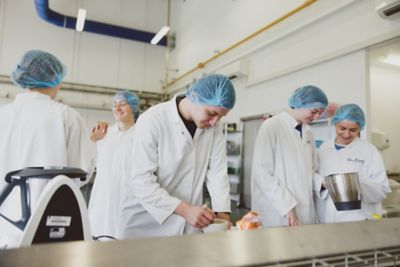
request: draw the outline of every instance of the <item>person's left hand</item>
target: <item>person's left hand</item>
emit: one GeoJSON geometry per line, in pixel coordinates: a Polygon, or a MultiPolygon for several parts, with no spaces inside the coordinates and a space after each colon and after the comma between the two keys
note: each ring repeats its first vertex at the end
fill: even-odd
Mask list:
{"type": "Polygon", "coordinates": [[[98,122],[98,124],[92,128],[92,131],[90,135],[90,139],[94,142],[96,142],[102,139],[103,139],[107,132],[108,126],[109,125],[105,122],[98,122]]]}
{"type": "Polygon", "coordinates": [[[296,226],[300,225],[299,221],[295,213],[294,209],[293,209],[289,211],[287,215],[288,221],[288,225],[291,226],[296,226]]]}

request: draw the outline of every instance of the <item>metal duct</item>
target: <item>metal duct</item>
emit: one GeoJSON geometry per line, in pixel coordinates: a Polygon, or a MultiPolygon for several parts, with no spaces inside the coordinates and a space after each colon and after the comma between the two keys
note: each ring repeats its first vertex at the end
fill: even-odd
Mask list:
{"type": "MultiPolygon", "coordinates": [[[[116,37],[137,41],[146,43],[150,44],[151,39],[155,36],[155,33],[148,32],[109,24],[89,20],[85,20],[84,31],[116,37]]],[[[76,22],[77,18],[68,16],[56,12],[50,9],[48,0],[35,0],[35,8],[39,17],[48,22],[57,26],[65,28],[75,29],[76,22]]],[[[163,37],[157,45],[166,46],[167,44],[167,38],[163,37]]]]}

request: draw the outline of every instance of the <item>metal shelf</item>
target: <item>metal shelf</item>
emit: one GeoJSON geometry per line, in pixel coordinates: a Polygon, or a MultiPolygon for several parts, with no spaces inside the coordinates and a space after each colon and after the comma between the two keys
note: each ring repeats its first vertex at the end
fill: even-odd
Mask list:
{"type": "Polygon", "coordinates": [[[271,266],[299,267],[302,266],[322,266],[339,267],[362,266],[398,266],[400,263],[400,246],[396,247],[386,248],[375,250],[347,253],[322,257],[318,257],[306,260],[286,261],[265,265],[266,267],[271,266]]]}

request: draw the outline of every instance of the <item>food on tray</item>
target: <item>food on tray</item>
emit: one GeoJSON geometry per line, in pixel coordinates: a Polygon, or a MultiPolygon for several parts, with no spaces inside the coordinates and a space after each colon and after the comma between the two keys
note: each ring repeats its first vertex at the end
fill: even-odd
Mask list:
{"type": "Polygon", "coordinates": [[[238,230],[246,230],[257,229],[261,227],[261,223],[257,212],[250,211],[245,215],[241,218],[243,219],[237,221],[236,224],[238,230]]]}

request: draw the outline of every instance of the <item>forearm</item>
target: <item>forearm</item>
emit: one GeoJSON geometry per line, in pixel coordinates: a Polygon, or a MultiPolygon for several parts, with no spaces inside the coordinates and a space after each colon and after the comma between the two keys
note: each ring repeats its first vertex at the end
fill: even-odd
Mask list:
{"type": "Polygon", "coordinates": [[[188,212],[189,208],[190,210],[190,205],[182,201],[181,201],[177,207],[174,212],[175,213],[184,218],[185,218],[185,216],[188,212]]]}
{"type": "Polygon", "coordinates": [[[205,207],[197,206],[192,206],[182,201],[181,201],[176,208],[174,212],[178,215],[184,218],[186,222],[193,226],[198,228],[202,228],[213,222],[214,218],[216,217],[214,212],[210,209],[205,207]]]}

